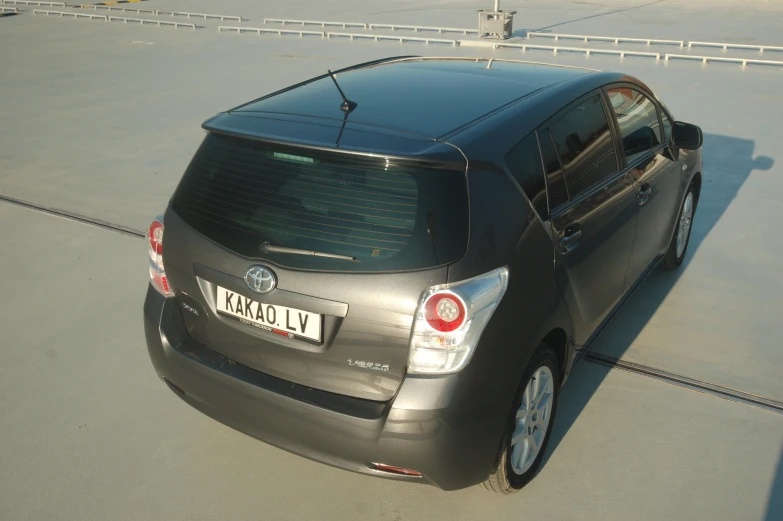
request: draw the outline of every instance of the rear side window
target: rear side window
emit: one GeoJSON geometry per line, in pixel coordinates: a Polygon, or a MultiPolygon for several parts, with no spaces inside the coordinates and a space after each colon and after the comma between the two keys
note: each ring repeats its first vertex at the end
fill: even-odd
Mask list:
{"type": "Polygon", "coordinates": [[[617,120],[626,160],[629,165],[660,145],[662,141],[661,130],[659,123],[657,107],[649,98],[637,90],[625,87],[611,88],[607,92],[614,113],[617,120]]]}
{"type": "Polygon", "coordinates": [[[565,173],[565,181],[572,199],[608,177],[618,170],[617,160],[612,136],[600,96],[597,94],[590,97],[569,111],[550,126],[550,131],[565,173]]]}
{"type": "Polygon", "coordinates": [[[452,262],[464,254],[467,244],[468,218],[468,199],[464,172],[407,166],[379,158],[372,159],[262,143],[257,141],[209,134],[195,156],[174,196],[173,209],[191,227],[213,241],[241,255],[266,259],[286,267],[331,271],[398,271],[428,268],[452,262]],[[289,253],[261,252],[263,242],[284,247],[352,257],[355,261],[289,253]]]}
{"type": "Polygon", "coordinates": [[[543,221],[548,219],[548,210],[545,178],[538,144],[535,133],[531,133],[513,148],[505,157],[505,163],[543,221]]]}

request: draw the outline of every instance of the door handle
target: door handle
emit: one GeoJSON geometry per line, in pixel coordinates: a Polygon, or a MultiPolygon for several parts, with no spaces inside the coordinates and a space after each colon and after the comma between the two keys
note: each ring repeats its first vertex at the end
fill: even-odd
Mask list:
{"type": "Polygon", "coordinates": [[[573,250],[577,247],[582,236],[582,230],[567,230],[566,232],[567,234],[560,239],[559,244],[560,249],[563,254],[568,253],[573,250]]]}
{"type": "Polygon", "coordinates": [[[642,206],[648,202],[652,191],[652,187],[647,184],[643,184],[642,188],[637,197],[638,205],[642,206]]]}

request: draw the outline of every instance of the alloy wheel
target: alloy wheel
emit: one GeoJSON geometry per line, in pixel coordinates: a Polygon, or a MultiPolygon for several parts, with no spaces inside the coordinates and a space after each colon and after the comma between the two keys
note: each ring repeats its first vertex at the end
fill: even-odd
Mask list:
{"type": "Polygon", "coordinates": [[[520,406],[516,414],[515,427],[511,439],[511,446],[510,463],[514,473],[521,475],[528,471],[536,460],[546,436],[550,423],[554,393],[553,384],[554,380],[550,368],[541,365],[535,372],[527,384],[525,388],[520,406]]]}

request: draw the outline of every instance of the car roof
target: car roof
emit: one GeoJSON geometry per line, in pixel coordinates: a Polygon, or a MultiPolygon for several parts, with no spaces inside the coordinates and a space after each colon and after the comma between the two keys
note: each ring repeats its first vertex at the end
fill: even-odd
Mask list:
{"type": "MultiPolygon", "coordinates": [[[[407,57],[364,64],[337,71],[336,79],[348,99],[358,104],[346,119],[351,123],[391,129],[436,138],[450,134],[515,101],[574,78],[597,72],[589,69],[511,60],[464,58],[438,58],[407,57]]],[[[319,77],[272,94],[233,109],[229,113],[239,115],[264,114],[292,115],[343,121],[345,114],[340,108],[343,100],[329,75],[319,77]]]]}

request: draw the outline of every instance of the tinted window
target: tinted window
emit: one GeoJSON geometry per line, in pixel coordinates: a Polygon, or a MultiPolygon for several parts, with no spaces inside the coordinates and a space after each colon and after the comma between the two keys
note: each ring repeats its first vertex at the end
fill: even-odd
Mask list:
{"type": "Polygon", "coordinates": [[[546,175],[546,182],[549,201],[549,207],[553,209],[562,204],[568,201],[569,198],[564,179],[561,165],[551,137],[548,131],[541,131],[538,134],[543,163],[546,175]]]}
{"type": "Polygon", "coordinates": [[[571,199],[575,197],[614,173],[618,169],[612,136],[600,96],[595,94],[571,110],[551,125],[550,131],[565,173],[565,179],[571,199]]]}
{"type": "Polygon", "coordinates": [[[548,209],[544,173],[536,135],[532,133],[515,146],[506,156],[505,163],[529,199],[541,218],[545,220],[548,218],[548,209]]]}
{"type": "Polygon", "coordinates": [[[212,240],[241,255],[268,259],[274,263],[295,268],[343,271],[387,271],[420,269],[456,261],[466,250],[468,224],[468,199],[464,172],[409,167],[387,162],[382,158],[369,159],[266,144],[250,140],[213,135],[208,135],[187,170],[173,200],[173,210],[190,226],[212,240]],[[267,241],[275,245],[355,257],[356,261],[275,252],[261,253],[260,245],[267,241]]]}
{"type": "Polygon", "coordinates": [[[609,89],[607,93],[612,107],[617,120],[622,141],[626,160],[629,164],[661,144],[661,129],[659,124],[657,107],[650,99],[637,90],[625,87],[609,89]]]}

